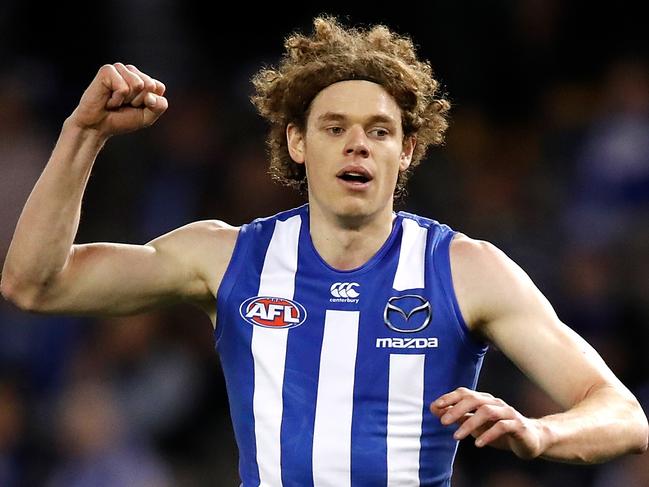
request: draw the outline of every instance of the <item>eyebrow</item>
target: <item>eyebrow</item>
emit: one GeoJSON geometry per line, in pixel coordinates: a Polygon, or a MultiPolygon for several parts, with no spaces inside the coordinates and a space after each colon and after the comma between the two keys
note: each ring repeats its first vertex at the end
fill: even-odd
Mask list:
{"type": "MultiPolygon", "coordinates": [[[[366,123],[370,124],[375,123],[385,123],[395,125],[397,124],[396,120],[392,117],[387,115],[381,114],[375,114],[367,118],[366,123]]],[[[326,112],[318,117],[317,121],[345,121],[349,118],[345,114],[333,112],[326,112]]]]}

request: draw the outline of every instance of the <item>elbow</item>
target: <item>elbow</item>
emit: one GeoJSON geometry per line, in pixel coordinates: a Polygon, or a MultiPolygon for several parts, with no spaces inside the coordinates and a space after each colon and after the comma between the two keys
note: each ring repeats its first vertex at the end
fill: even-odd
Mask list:
{"type": "Polygon", "coordinates": [[[648,450],[649,444],[648,438],[646,435],[644,438],[643,445],[634,452],[634,453],[638,454],[642,454],[646,452],[648,450]]]}
{"type": "Polygon", "coordinates": [[[637,447],[634,451],[634,453],[641,454],[647,451],[649,447],[649,426],[647,420],[647,418],[640,408],[640,415],[641,419],[640,424],[640,440],[637,447]]]}
{"type": "Polygon", "coordinates": [[[35,290],[34,292],[35,286],[29,286],[21,284],[18,280],[3,273],[0,285],[0,291],[4,299],[10,302],[23,311],[33,312],[38,311],[37,306],[38,299],[37,298],[38,294],[35,290]]]}
{"type": "Polygon", "coordinates": [[[630,449],[630,453],[641,454],[647,451],[649,444],[649,426],[647,418],[641,406],[637,400],[634,400],[633,409],[633,413],[629,416],[634,418],[633,423],[633,441],[630,449]]]}
{"type": "Polygon", "coordinates": [[[639,440],[635,446],[630,452],[636,454],[641,454],[645,453],[648,449],[649,445],[649,434],[646,427],[641,434],[639,440]]]}

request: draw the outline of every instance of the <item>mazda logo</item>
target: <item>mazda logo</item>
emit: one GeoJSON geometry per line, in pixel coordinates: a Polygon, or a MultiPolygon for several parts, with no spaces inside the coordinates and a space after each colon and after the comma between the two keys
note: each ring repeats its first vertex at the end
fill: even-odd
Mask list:
{"type": "Polygon", "coordinates": [[[432,316],[432,309],[429,301],[418,295],[404,295],[402,296],[394,296],[389,298],[384,309],[384,321],[387,327],[394,331],[405,333],[416,333],[426,328],[430,323],[432,316]],[[410,319],[416,317],[423,320],[417,328],[408,329],[400,328],[394,325],[392,319],[395,313],[397,313],[402,316],[407,323],[410,319]],[[409,311],[403,308],[404,305],[408,305],[409,311]],[[413,300],[417,305],[411,306],[413,300]]]}

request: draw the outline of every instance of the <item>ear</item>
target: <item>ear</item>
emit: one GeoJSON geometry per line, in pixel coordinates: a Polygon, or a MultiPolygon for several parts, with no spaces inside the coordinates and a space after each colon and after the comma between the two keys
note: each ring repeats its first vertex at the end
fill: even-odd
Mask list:
{"type": "Polygon", "coordinates": [[[300,129],[293,123],[289,123],[287,126],[286,131],[288,150],[292,160],[299,164],[303,164],[305,160],[305,139],[300,129]]]}
{"type": "Polygon", "coordinates": [[[404,137],[402,152],[400,156],[399,169],[401,172],[406,170],[410,165],[412,158],[413,153],[416,146],[416,136],[412,135],[414,136],[404,137]]]}

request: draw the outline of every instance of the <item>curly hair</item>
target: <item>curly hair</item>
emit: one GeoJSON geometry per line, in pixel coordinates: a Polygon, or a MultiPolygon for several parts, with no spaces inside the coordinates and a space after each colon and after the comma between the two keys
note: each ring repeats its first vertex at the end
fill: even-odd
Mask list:
{"type": "Polygon", "coordinates": [[[359,79],[372,81],[382,86],[396,101],[402,112],[403,137],[416,136],[417,142],[408,170],[400,172],[393,196],[398,199],[405,194],[405,184],[412,171],[420,162],[429,146],[442,144],[448,123],[447,116],[451,103],[439,94],[439,82],[433,78],[431,64],[418,59],[411,39],[394,33],[381,24],[364,29],[342,27],[335,17],[323,16],[314,19],[314,32],[310,38],[295,32],[285,40],[285,52],[278,68],[263,68],[251,79],[257,92],[250,99],[261,115],[270,125],[267,143],[270,154],[270,173],[273,179],[283,184],[297,189],[303,194],[307,188],[305,165],[295,163],[289,156],[285,130],[290,122],[304,132],[311,102],[319,92],[328,86],[339,81],[359,79]]]}

